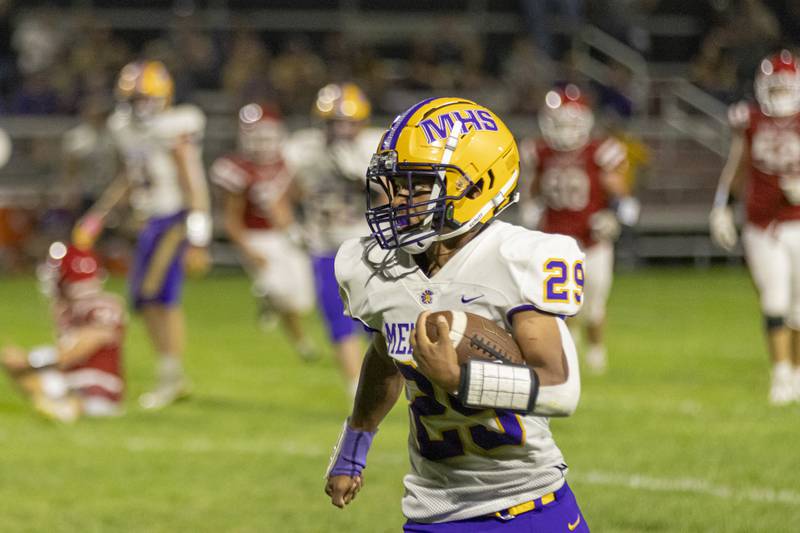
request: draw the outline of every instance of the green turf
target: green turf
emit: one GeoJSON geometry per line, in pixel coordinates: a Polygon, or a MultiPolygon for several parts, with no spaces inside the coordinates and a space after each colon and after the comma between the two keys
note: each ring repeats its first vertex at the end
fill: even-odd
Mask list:
{"type": "MultiPolygon", "coordinates": [[[[402,522],[399,503],[406,466],[406,415],[402,404],[385,421],[373,447],[364,490],[344,512],[331,506],[322,491],[322,476],[332,444],[350,407],[329,356],[318,364],[304,364],[296,359],[279,333],[265,334],[256,329],[253,304],[244,278],[219,276],[189,283],[186,296],[190,332],[188,369],[196,384],[195,398],[156,414],[140,412],[132,400],[152,382],[153,360],[139,321],[133,321],[125,350],[130,392],[127,416],[121,420],[80,422],[72,427],[39,420],[3,378],[0,386],[0,531],[92,532],[97,531],[367,532],[398,531],[402,522]]],[[[611,369],[605,377],[584,376],[582,401],[574,418],[552,422],[555,436],[571,468],[569,479],[594,532],[788,532],[800,529],[800,406],[777,409],[766,406],[767,366],[755,296],[744,271],[736,269],[701,271],[674,269],[618,275],[610,307],[609,342],[611,369]]],[[[30,279],[0,280],[0,343],[11,340],[28,345],[48,341],[46,309],[30,279]]],[[[308,322],[320,342],[324,339],[318,321],[308,322]]]]}

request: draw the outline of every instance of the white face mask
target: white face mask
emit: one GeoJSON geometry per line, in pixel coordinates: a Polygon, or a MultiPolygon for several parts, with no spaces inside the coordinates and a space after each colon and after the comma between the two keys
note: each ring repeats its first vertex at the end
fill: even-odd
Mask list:
{"type": "Polygon", "coordinates": [[[566,151],[577,149],[586,144],[589,140],[593,124],[593,115],[591,111],[573,106],[564,106],[564,107],[545,111],[540,114],[539,125],[543,136],[547,144],[555,150],[566,151]]]}
{"type": "Polygon", "coordinates": [[[755,85],[757,99],[764,113],[769,116],[780,117],[786,117],[800,112],[800,76],[783,73],[757,79],[755,85]]]}

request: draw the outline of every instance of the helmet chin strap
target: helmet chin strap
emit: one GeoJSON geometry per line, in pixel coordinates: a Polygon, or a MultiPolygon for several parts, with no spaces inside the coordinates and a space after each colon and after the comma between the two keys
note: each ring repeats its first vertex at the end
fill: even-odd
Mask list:
{"type": "MultiPolygon", "coordinates": [[[[435,240],[439,241],[449,239],[466,233],[479,223],[488,212],[502,204],[508,194],[517,183],[518,171],[515,171],[513,175],[491,200],[490,200],[468,221],[452,232],[435,236],[435,240]]],[[[517,202],[519,198],[519,193],[516,193],[504,208],[497,213],[498,215],[512,204],[517,202]]]]}
{"type": "MultiPolygon", "coordinates": [[[[440,164],[447,165],[450,161],[458,143],[464,124],[460,121],[456,121],[453,126],[445,144],[444,150],[440,164]]],[[[427,250],[434,241],[441,240],[436,234],[415,243],[401,246],[402,250],[410,254],[418,254],[427,250]]],[[[446,175],[446,170],[437,171],[441,180],[434,183],[431,190],[430,199],[436,200],[447,191],[442,189],[440,183],[445,183],[446,175]]],[[[432,213],[423,220],[420,230],[408,235],[407,239],[413,238],[416,235],[429,231],[433,222],[434,213],[432,213]]]]}

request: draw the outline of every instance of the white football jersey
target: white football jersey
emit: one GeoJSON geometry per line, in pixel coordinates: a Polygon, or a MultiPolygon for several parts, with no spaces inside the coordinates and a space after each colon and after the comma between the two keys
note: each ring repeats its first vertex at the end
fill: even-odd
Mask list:
{"type": "MultiPolygon", "coordinates": [[[[406,490],[402,509],[408,519],[426,522],[460,520],[493,512],[545,495],[563,485],[566,466],[549,430],[549,418],[519,415],[503,410],[480,410],[465,408],[456,398],[435,386],[415,368],[410,341],[418,315],[423,311],[462,310],[486,317],[510,330],[511,318],[516,311],[534,310],[563,317],[575,315],[581,307],[584,273],[584,255],[573,238],[533,231],[496,220],[454,255],[437,273],[429,279],[407,253],[383,250],[370,238],[347,240],[337,254],[335,268],[346,313],[385,336],[388,351],[405,377],[410,416],[409,448],[411,471],[404,480],[406,490]]],[[[575,349],[563,320],[558,320],[565,351],[575,349]]]]}
{"type": "Polygon", "coordinates": [[[172,215],[186,207],[183,190],[180,186],[176,162],[171,151],[176,144],[188,137],[197,144],[196,156],[198,160],[192,165],[203,169],[200,148],[206,120],[202,111],[194,105],[180,105],[168,109],[145,121],[132,120],[130,113],[117,110],[109,117],[108,126],[115,144],[125,166],[127,176],[132,185],[130,199],[131,205],[141,218],[172,215]]]}
{"type": "Polygon", "coordinates": [[[305,221],[311,251],[318,254],[333,253],[347,239],[364,236],[370,233],[364,216],[365,202],[366,171],[372,156],[378,145],[383,132],[376,129],[363,129],[353,141],[337,141],[331,144],[327,144],[325,132],[319,129],[305,129],[294,133],[284,147],[284,158],[288,167],[297,178],[305,193],[306,216],[305,221]]]}

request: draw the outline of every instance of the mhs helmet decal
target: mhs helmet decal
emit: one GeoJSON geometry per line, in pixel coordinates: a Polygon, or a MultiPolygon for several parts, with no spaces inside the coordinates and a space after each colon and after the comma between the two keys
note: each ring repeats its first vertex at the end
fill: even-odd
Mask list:
{"type": "Polygon", "coordinates": [[[496,122],[486,110],[476,109],[468,109],[461,112],[457,110],[443,113],[437,117],[424,119],[420,122],[420,126],[428,142],[431,143],[447,137],[456,122],[461,122],[465,133],[469,126],[476,130],[494,131],[498,131],[498,127],[496,122]]]}

